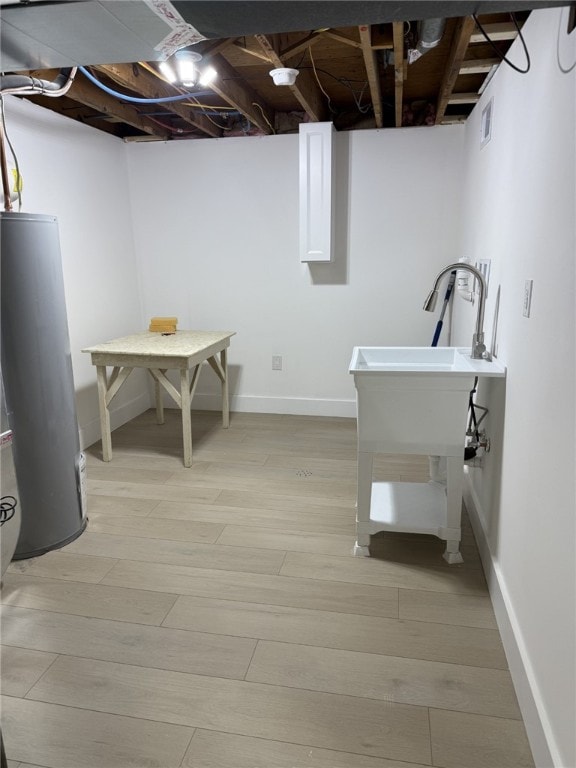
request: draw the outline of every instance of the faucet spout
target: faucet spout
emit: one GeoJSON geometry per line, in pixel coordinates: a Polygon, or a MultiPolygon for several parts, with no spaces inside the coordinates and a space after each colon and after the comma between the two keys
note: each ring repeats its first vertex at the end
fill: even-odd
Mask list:
{"type": "Polygon", "coordinates": [[[471,265],[460,262],[456,262],[448,265],[439,272],[435,279],[433,287],[424,305],[425,311],[433,311],[438,293],[438,289],[440,282],[445,275],[453,271],[459,270],[468,271],[478,280],[479,288],[479,296],[475,329],[472,342],[471,355],[472,359],[478,359],[487,358],[488,356],[484,342],[484,331],[483,331],[485,308],[486,286],[484,277],[480,271],[471,265]]]}

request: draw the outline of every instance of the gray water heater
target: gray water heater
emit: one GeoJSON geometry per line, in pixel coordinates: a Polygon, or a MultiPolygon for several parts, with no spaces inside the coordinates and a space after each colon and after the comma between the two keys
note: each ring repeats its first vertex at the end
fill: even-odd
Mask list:
{"type": "Polygon", "coordinates": [[[29,558],[62,546],[75,538],[84,530],[86,524],[83,499],[83,457],[80,450],[57,218],[48,215],[2,212],[0,216],[1,314],[1,343],[2,374],[14,433],[14,459],[21,503],[21,527],[14,559],[29,558]]]}

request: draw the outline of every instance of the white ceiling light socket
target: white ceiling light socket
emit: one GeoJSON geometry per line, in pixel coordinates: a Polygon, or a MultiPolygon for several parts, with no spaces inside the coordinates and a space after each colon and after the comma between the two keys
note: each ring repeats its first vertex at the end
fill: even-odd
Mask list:
{"type": "Polygon", "coordinates": [[[269,74],[273,79],[275,86],[289,86],[295,84],[296,77],[299,73],[299,70],[290,68],[278,68],[270,71],[269,74]]]}

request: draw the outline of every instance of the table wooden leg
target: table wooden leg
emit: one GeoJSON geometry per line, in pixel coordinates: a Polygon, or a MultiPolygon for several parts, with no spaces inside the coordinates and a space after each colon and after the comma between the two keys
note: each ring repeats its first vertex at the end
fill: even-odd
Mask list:
{"type": "Polygon", "coordinates": [[[223,373],[222,388],[222,412],[223,428],[229,428],[229,393],[228,382],[227,359],[227,349],[223,349],[220,354],[221,365],[223,373]]]}
{"type": "Polygon", "coordinates": [[[192,441],[191,418],[191,400],[190,391],[189,368],[180,371],[181,408],[182,412],[183,442],[184,466],[188,467],[192,467],[192,441]]]}
{"type": "Polygon", "coordinates": [[[107,371],[106,366],[96,366],[97,370],[97,380],[99,404],[100,420],[102,443],[102,449],[103,461],[108,462],[112,460],[112,452],[109,409],[106,402],[108,385],[107,384],[107,371]]]}
{"type": "MultiPolygon", "coordinates": [[[[157,424],[161,425],[165,423],[164,415],[163,396],[163,390],[158,380],[156,379],[154,380],[155,386],[155,398],[156,410],[157,424]]],[[[162,370],[161,368],[161,373],[166,373],[166,369],[162,370]]]]}

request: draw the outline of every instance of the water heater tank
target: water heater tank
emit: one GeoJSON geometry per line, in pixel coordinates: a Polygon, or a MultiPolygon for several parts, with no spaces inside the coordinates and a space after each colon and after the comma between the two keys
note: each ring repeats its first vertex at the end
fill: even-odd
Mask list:
{"type": "Polygon", "coordinates": [[[53,216],[3,211],[0,216],[1,257],[1,343],[2,372],[14,438],[14,459],[21,503],[21,528],[14,559],[33,557],[62,546],[78,536],[86,526],[81,494],[83,462],[80,449],[57,219],[53,216]]]}

